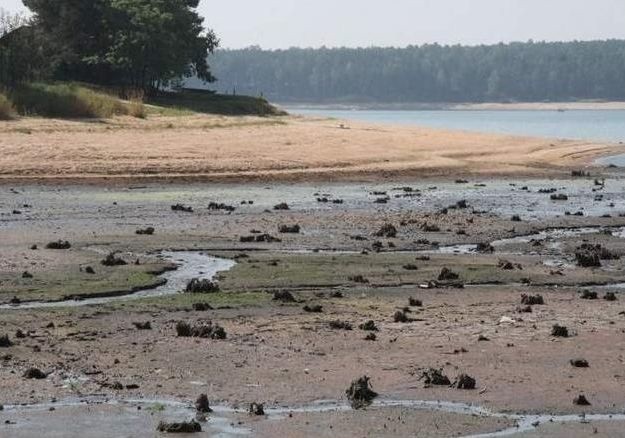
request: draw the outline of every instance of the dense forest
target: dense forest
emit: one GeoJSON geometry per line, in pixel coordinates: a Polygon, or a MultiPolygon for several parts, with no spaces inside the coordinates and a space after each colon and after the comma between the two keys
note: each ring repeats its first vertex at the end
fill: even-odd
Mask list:
{"type": "Polygon", "coordinates": [[[238,50],[220,50],[210,57],[211,68],[219,81],[215,87],[220,91],[241,94],[263,95],[275,101],[293,102],[461,102],[506,101],[563,101],[585,99],[625,100],[625,40],[554,43],[534,42],[503,44],[487,46],[442,46],[437,44],[402,48],[379,48],[293,49],[270,51],[253,48],[238,50]]]}

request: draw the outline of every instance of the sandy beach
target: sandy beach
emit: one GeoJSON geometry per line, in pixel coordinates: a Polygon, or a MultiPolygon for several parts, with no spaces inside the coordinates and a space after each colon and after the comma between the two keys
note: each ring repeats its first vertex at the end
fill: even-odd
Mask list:
{"type": "Polygon", "coordinates": [[[0,124],[0,179],[5,181],[34,179],[55,181],[62,180],[134,179],[139,180],[175,179],[180,180],[223,181],[284,180],[288,181],[370,179],[424,177],[455,177],[470,175],[556,176],[590,166],[595,158],[617,152],[620,146],[592,142],[522,137],[370,124],[323,119],[292,117],[263,118],[247,117],[233,118],[197,115],[185,117],[151,117],[147,120],[125,118],[97,121],[64,121],[31,118],[0,124]]]}

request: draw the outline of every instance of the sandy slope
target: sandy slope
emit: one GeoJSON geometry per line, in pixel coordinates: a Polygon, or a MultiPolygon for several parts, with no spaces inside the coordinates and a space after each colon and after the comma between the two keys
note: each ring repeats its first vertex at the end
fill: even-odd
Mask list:
{"type": "Polygon", "coordinates": [[[595,157],[616,150],[619,146],[576,141],[529,138],[436,130],[432,129],[365,124],[353,122],[291,117],[274,119],[245,117],[233,118],[206,116],[154,117],[147,120],[122,118],[106,121],[85,122],[32,119],[0,123],[0,176],[5,179],[30,177],[45,178],[150,177],[154,178],[181,177],[216,180],[221,179],[346,179],[351,177],[406,176],[437,176],[471,174],[545,175],[586,165],[595,157]]]}

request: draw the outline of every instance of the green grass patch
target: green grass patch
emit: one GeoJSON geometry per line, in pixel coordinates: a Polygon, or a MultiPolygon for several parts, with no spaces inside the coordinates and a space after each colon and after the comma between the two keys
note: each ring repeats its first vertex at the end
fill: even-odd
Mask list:
{"type": "Polygon", "coordinates": [[[96,91],[81,85],[69,83],[48,84],[42,83],[22,84],[10,91],[9,95],[20,114],[30,116],[69,118],[107,118],[117,115],[123,115],[128,114],[128,107],[116,97],[96,91]]]}
{"type": "Polygon", "coordinates": [[[24,301],[57,301],[69,296],[80,295],[90,295],[121,291],[129,292],[136,288],[142,288],[153,285],[160,281],[159,277],[152,274],[152,272],[162,268],[162,264],[129,265],[117,267],[104,267],[94,260],[93,266],[96,274],[89,274],[79,270],[77,266],[60,266],[52,270],[40,271],[32,270],[33,278],[24,278],[19,274],[0,273],[0,301],[6,302],[14,296],[24,301]]]}
{"type": "Polygon", "coordinates": [[[144,298],[132,300],[111,302],[104,305],[107,310],[148,311],[165,310],[186,309],[191,310],[194,303],[209,303],[213,308],[228,307],[236,308],[267,305],[271,302],[273,295],[268,293],[255,291],[245,292],[233,292],[222,292],[207,294],[192,294],[180,293],[165,296],[144,298]]]}
{"type": "Polygon", "coordinates": [[[239,116],[244,115],[267,116],[275,116],[286,115],[286,113],[273,106],[263,98],[259,98],[248,96],[237,96],[216,94],[210,91],[198,90],[184,90],[180,92],[161,93],[156,96],[149,98],[148,103],[153,106],[150,111],[163,115],[187,115],[191,113],[199,113],[223,115],[232,115],[239,116]]]}

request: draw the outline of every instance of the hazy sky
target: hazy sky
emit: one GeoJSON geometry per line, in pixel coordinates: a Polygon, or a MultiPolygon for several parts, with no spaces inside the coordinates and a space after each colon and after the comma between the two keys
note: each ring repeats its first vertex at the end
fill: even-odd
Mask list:
{"type": "MultiPolygon", "coordinates": [[[[200,12],[207,18],[206,23],[218,33],[223,47],[236,48],[259,44],[262,48],[286,48],[292,46],[401,46],[433,42],[474,44],[504,41],[598,39],[625,38],[625,0],[355,0],[201,0],[200,12]]],[[[0,0],[0,7],[15,11],[23,8],[21,0],[0,0]]]]}

